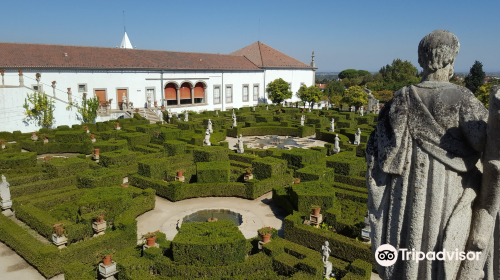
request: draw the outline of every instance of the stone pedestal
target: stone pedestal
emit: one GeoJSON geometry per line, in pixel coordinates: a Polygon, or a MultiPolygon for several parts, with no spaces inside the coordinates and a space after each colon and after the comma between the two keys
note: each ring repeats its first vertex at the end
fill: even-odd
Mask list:
{"type": "Polygon", "coordinates": [[[116,268],[116,262],[112,261],[111,265],[106,266],[102,263],[99,264],[99,274],[101,279],[108,280],[112,280],[117,279],[113,276],[118,273],[118,270],[116,268]]]}
{"type": "Polygon", "coordinates": [[[323,219],[322,214],[320,214],[317,216],[315,216],[311,214],[310,217],[310,219],[304,221],[303,224],[310,225],[314,225],[318,228],[321,223],[322,223],[323,219]]]}
{"type": "Polygon", "coordinates": [[[334,148],[333,151],[334,154],[336,154],[340,152],[340,148],[334,148]]]}
{"type": "Polygon", "coordinates": [[[330,279],[330,275],[332,274],[332,263],[328,261],[327,260],[324,264],[324,277],[328,279],[330,279]]]}
{"type": "Polygon", "coordinates": [[[54,245],[58,246],[59,250],[67,246],[64,245],[68,243],[67,237],[63,236],[58,236],[55,234],[52,235],[52,240],[54,244],[54,245]]]}
{"type": "Polygon", "coordinates": [[[106,229],[107,228],[106,221],[103,220],[102,222],[93,222],[92,227],[96,234],[93,236],[102,235],[106,232],[104,232],[106,229]]]}
{"type": "Polygon", "coordinates": [[[180,176],[176,176],[175,179],[176,181],[180,181],[184,183],[185,181],[185,177],[183,176],[178,177],[180,176]]]}
{"type": "Polygon", "coordinates": [[[94,137],[92,140],[91,138],[91,143],[95,143],[96,141],[96,139],[94,137]]]}
{"type": "Polygon", "coordinates": [[[153,246],[149,246],[146,244],[143,245],[143,250],[147,250],[146,249],[154,247],[159,248],[159,244],[155,243],[153,246]]]}
{"type": "Polygon", "coordinates": [[[246,174],[244,177],[244,181],[247,181],[253,179],[253,174],[246,174]]]}

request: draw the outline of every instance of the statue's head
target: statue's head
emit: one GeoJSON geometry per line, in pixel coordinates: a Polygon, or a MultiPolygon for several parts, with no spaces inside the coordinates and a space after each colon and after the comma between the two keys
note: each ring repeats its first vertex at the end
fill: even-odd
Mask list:
{"type": "Polygon", "coordinates": [[[329,247],[327,246],[329,246],[329,242],[327,241],[325,241],[325,246],[329,247]]]}
{"type": "Polygon", "coordinates": [[[418,60],[419,64],[424,70],[424,72],[434,72],[447,66],[450,65],[450,79],[454,73],[453,66],[455,58],[459,51],[460,46],[457,36],[446,30],[435,30],[424,37],[420,42],[418,48],[418,60]]]}

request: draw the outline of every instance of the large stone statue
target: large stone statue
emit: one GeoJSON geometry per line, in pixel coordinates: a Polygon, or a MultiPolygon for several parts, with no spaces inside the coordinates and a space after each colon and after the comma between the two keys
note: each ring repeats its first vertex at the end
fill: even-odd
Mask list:
{"type": "Polygon", "coordinates": [[[243,154],[244,153],[244,149],[243,142],[242,134],[240,134],[238,138],[238,146],[237,153],[243,154]]]}
{"type": "MultiPolygon", "coordinates": [[[[497,216],[499,203],[499,168],[500,128],[487,136],[488,120],[488,111],[478,99],[466,88],[448,82],[454,73],[453,64],[459,49],[458,39],[450,32],[443,30],[436,30],[424,37],[418,47],[419,63],[423,70],[422,82],[414,86],[407,86],[399,90],[380,112],[377,126],[370,136],[366,150],[368,168],[367,172],[368,204],[371,229],[371,246],[374,256],[379,245],[390,244],[397,250],[402,249],[395,263],[389,266],[378,265],[377,269],[382,279],[413,279],[417,280],[446,279],[499,279],[498,243],[493,247],[493,230],[497,216]],[[446,254],[462,252],[482,252],[479,260],[468,261],[453,257],[449,259],[446,254]],[[419,253],[436,252],[435,259],[412,260],[402,260],[403,256],[414,251],[419,253]],[[492,145],[484,154],[484,177],[475,165],[488,145],[492,145]],[[439,252],[444,252],[445,260],[438,260],[439,252]]],[[[492,108],[491,122],[499,120],[500,99],[497,103],[490,101],[492,108]]],[[[490,98],[500,97],[500,91],[495,95],[491,94],[490,98]]],[[[494,238],[498,242],[498,227],[494,238]]]]}
{"type": "Polygon", "coordinates": [[[211,133],[213,133],[212,124],[211,119],[208,120],[207,130],[211,133]]]}

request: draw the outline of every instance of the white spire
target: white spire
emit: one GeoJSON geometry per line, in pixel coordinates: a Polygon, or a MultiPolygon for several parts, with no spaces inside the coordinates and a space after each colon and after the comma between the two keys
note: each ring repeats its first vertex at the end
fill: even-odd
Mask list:
{"type": "Polygon", "coordinates": [[[125,31],[124,35],[120,48],[131,49],[133,49],[132,45],[130,41],[126,32],[125,31]]]}

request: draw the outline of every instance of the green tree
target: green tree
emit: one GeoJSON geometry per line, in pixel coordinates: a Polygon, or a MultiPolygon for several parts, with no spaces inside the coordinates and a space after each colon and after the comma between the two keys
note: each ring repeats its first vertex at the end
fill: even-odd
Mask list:
{"type": "Polygon", "coordinates": [[[479,87],[475,93],[475,95],[483,104],[487,109],[489,106],[489,99],[490,91],[493,85],[494,84],[487,83],[489,84],[485,84],[479,87]]]}
{"type": "Polygon", "coordinates": [[[293,94],[290,90],[289,84],[287,82],[280,78],[278,78],[267,85],[266,91],[268,92],[268,96],[271,101],[276,104],[278,104],[282,102],[287,99],[291,98],[293,94]]]}
{"type": "Polygon", "coordinates": [[[385,82],[389,83],[396,82],[403,82],[414,79],[418,74],[417,68],[412,65],[410,61],[404,61],[404,62],[400,59],[394,59],[391,65],[387,65],[381,68],[379,72],[382,76],[385,82]]]}
{"type": "Polygon", "coordinates": [[[369,71],[363,70],[358,70],[357,73],[358,71],[358,76],[365,76],[370,75],[371,77],[371,73],[369,71]]]}
{"type": "Polygon", "coordinates": [[[388,102],[389,100],[393,98],[393,91],[389,90],[380,90],[382,91],[377,91],[373,92],[374,97],[379,100],[384,102],[388,102]]]}
{"type": "Polygon", "coordinates": [[[359,75],[358,71],[354,69],[347,69],[342,71],[338,74],[338,77],[341,79],[349,78],[347,79],[357,78],[359,75]]]}
{"type": "Polygon", "coordinates": [[[352,86],[345,90],[344,94],[341,100],[342,104],[347,104],[350,106],[354,106],[358,107],[368,103],[368,95],[361,86],[352,86]]]}
{"type": "Polygon", "coordinates": [[[97,97],[95,97],[88,99],[86,97],[86,93],[84,93],[82,99],[82,104],[76,107],[78,107],[78,111],[81,115],[82,117],[83,123],[94,123],[97,116],[97,112],[99,105],[99,101],[97,97]]]}
{"type": "Polygon", "coordinates": [[[49,128],[53,126],[55,122],[53,118],[53,113],[55,109],[53,105],[55,102],[44,93],[35,92],[32,94],[28,93],[26,98],[23,107],[26,111],[25,112],[26,117],[25,120],[29,121],[33,121],[39,126],[45,128],[49,128]]]}
{"type": "Polygon", "coordinates": [[[482,69],[482,63],[478,61],[475,61],[475,62],[471,68],[469,73],[465,78],[465,87],[472,91],[474,93],[484,84],[485,74],[485,73],[482,69]]]}
{"type": "Polygon", "coordinates": [[[337,105],[339,104],[338,102],[341,98],[344,92],[345,88],[345,86],[343,82],[334,80],[335,81],[330,81],[327,85],[325,89],[325,94],[328,98],[330,104],[332,103],[337,105]],[[334,95],[335,96],[339,96],[339,98],[334,98],[334,95]],[[333,102],[332,98],[336,99],[334,100],[337,102],[333,102]]]}
{"type": "Polygon", "coordinates": [[[316,103],[318,103],[321,99],[323,95],[323,93],[318,87],[314,85],[309,87],[302,85],[299,89],[299,90],[296,94],[296,95],[301,101],[309,103],[310,108],[311,107],[316,103]]]}

